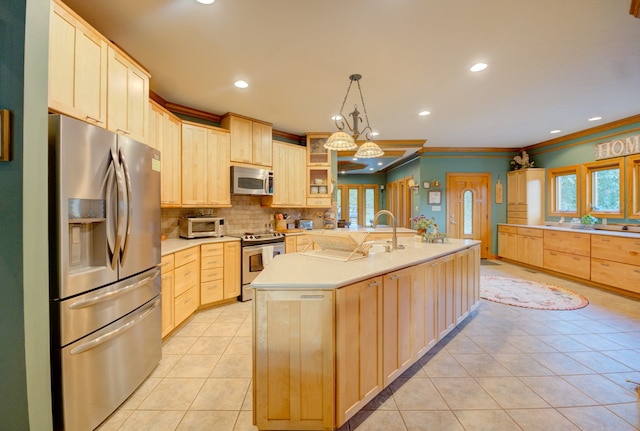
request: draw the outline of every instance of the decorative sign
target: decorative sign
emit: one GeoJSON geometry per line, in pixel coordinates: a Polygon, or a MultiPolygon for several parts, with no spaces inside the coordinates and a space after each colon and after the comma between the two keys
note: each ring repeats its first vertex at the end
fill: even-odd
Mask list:
{"type": "Polygon", "coordinates": [[[500,180],[499,175],[497,181],[495,188],[495,196],[496,204],[502,204],[503,202],[503,187],[500,180]]]}
{"type": "Polygon", "coordinates": [[[634,154],[640,153],[640,135],[630,136],[631,137],[622,138],[607,142],[595,144],[595,160],[598,160],[624,156],[634,154]]]}

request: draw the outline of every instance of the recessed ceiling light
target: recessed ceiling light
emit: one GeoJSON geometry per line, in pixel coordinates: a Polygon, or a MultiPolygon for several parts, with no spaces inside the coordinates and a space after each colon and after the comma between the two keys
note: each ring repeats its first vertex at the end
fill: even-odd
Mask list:
{"type": "Polygon", "coordinates": [[[234,83],[234,85],[238,88],[246,88],[250,85],[245,81],[243,80],[239,80],[234,83]]]}
{"type": "Polygon", "coordinates": [[[471,65],[470,71],[475,72],[477,72],[485,70],[488,66],[487,64],[483,63],[477,63],[472,66],[471,65]]]}
{"type": "Polygon", "coordinates": [[[359,159],[357,157],[353,157],[352,159],[353,161],[357,161],[359,159]]]}
{"type": "Polygon", "coordinates": [[[341,174],[345,174],[347,172],[345,171],[341,171],[341,174]]]}
{"type": "Polygon", "coordinates": [[[559,129],[555,129],[557,130],[552,130],[551,129],[550,134],[556,134],[561,132],[561,130],[559,129]]]}
{"type": "Polygon", "coordinates": [[[215,0],[195,0],[198,2],[202,4],[210,4],[214,3],[215,0]]]}
{"type": "Polygon", "coordinates": [[[379,132],[372,131],[371,134],[371,136],[378,136],[379,134],[379,132]]]}
{"type": "Polygon", "coordinates": [[[378,166],[382,166],[384,164],[382,162],[378,162],[377,164],[378,166]]]}
{"type": "Polygon", "coordinates": [[[597,121],[602,119],[602,117],[600,116],[595,116],[590,118],[589,117],[588,121],[597,121]]]}
{"type": "Polygon", "coordinates": [[[372,167],[370,167],[369,170],[372,171],[375,169],[372,167]]]}
{"type": "Polygon", "coordinates": [[[418,115],[422,116],[426,116],[430,115],[431,112],[429,111],[421,111],[418,115]]]}

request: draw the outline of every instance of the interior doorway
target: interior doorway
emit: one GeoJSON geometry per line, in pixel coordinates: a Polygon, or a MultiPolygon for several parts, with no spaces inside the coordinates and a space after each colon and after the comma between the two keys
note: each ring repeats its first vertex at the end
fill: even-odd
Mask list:
{"type": "Polygon", "coordinates": [[[491,199],[489,186],[491,177],[491,173],[447,173],[446,179],[447,223],[447,233],[449,237],[481,240],[481,258],[489,257],[491,246],[491,199]]]}

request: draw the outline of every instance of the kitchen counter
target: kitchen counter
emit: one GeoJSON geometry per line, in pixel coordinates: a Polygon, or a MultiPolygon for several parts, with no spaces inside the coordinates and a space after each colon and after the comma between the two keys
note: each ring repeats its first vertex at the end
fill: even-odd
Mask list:
{"type": "MultiPolygon", "coordinates": [[[[370,233],[391,234],[393,231],[392,227],[388,227],[378,227],[374,228],[370,227],[336,228],[338,229],[328,229],[325,231],[334,232],[366,232],[370,233]]],[[[324,229],[303,230],[299,229],[291,229],[293,230],[280,231],[286,235],[301,235],[307,233],[317,233],[323,231],[324,229]]],[[[408,234],[416,234],[418,233],[414,230],[402,227],[398,227],[396,230],[397,234],[401,234],[406,236],[408,234]]]]}
{"type": "Polygon", "coordinates": [[[372,253],[367,257],[346,262],[306,255],[301,253],[295,253],[276,256],[272,262],[264,269],[252,283],[253,287],[258,289],[269,288],[292,288],[303,289],[318,288],[322,289],[340,287],[403,268],[416,265],[428,261],[471,247],[481,242],[474,240],[449,239],[444,243],[430,243],[418,242],[411,238],[399,238],[398,242],[406,248],[389,252],[380,251],[372,253]]]}
{"type": "Polygon", "coordinates": [[[578,229],[569,227],[568,224],[560,225],[555,224],[545,225],[525,225],[502,223],[498,223],[498,225],[519,227],[540,229],[558,231],[603,235],[623,237],[636,238],[640,237],[640,232],[638,227],[632,227],[633,231],[612,230],[612,227],[606,227],[606,229],[597,228],[593,229],[578,229]]]}
{"type": "Polygon", "coordinates": [[[192,247],[210,243],[220,243],[234,241],[240,241],[240,238],[228,236],[216,238],[201,238],[195,239],[173,238],[162,241],[161,248],[161,255],[164,256],[170,254],[192,247]]]}

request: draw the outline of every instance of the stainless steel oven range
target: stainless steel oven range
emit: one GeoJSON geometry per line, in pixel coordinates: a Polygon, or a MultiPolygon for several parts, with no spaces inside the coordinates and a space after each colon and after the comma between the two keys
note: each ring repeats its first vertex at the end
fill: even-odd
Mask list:
{"type": "Polygon", "coordinates": [[[264,268],[265,258],[274,257],[280,254],[284,254],[284,234],[277,232],[265,232],[261,233],[247,233],[241,238],[242,252],[242,286],[240,298],[241,301],[247,301],[253,299],[253,289],[250,284],[264,268]]]}

